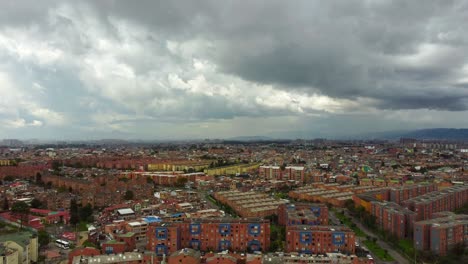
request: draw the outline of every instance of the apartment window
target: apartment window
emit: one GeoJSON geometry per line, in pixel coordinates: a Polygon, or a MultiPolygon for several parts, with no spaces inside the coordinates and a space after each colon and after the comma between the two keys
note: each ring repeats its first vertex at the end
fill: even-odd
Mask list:
{"type": "Polygon", "coordinates": [[[159,239],[167,239],[168,233],[166,228],[156,228],[156,238],[159,239]]]}
{"type": "Polygon", "coordinates": [[[106,246],[105,250],[106,254],[110,254],[114,252],[113,249],[114,248],[110,246],[106,246]]]}
{"type": "Polygon", "coordinates": [[[199,223],[195,223],[197,224],[191,224],[190,227],[190,233],[193,234],[200,234],[201,230],[201,227],[199,223]]]}

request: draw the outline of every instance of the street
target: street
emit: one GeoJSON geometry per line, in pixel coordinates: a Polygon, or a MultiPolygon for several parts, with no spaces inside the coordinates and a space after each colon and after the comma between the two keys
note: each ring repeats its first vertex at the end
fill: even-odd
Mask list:
{"type": "MultiPolygon", "coordinates": [[[[382,249],[387,250],[389,255],[395,259],[395,262],[401,264],[408,264],[410,263],[407,258],[403,257],[400,253],[394,250],[389,244],[382,240],[380,238],[367,228],[358,220],[353,217],[346,211],[345,210],[345,215],[351,218],[351,219],[356,225],[359,229],[360,229],[368,236],[377,238],[377,243],[382,249]]],[[[332,215],[336,218],[336,217],[332,211],[330,211],[330,215],[332,215]]],[[[388,262],[380,262],[383,263],[390,263],[388,262]]]]}

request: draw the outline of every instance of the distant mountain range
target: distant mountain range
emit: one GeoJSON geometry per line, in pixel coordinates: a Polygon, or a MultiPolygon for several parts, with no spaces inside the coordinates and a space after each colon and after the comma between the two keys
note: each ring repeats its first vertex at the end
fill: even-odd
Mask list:
{"type": "MultiPolygon", "coordinates": [[[[341,134],[334,135],[322,133],[303,131],[289,131],[275,134],[271,133],[264,136],[241,136],[222,139],[200,139],[170,140],[140,140],[130,139],[126,140],[122,139],[81,140],[62,141],[52,140],[24,140],[19,143],[34,144],[93,144],[112,145],[141,144],[167,143],[172,142],[180,143],[187,142],[248,142],[252,143],[259,142],[285,142],[289,140],[302,139],[310,140],[317,138],[335,140],[398,140],[401,138],[412,138],[420,140],[440,140],[463,141],[468,141],[468,129],[463,128],[459,129],[453,128],[435,128],[431,129],[424,129],[400,131],[394,131],[374,132],[358,134],[340,135],[341,134]]],[[[10,139],[5,142],[0,140],[0,145],[4,145],[9,146],[10,139]]]]}
{"type": "Polygon", "coordinates": [[[468,141],[468,129],[444,128],[434,128],[432,129],[424,129],[401,131],[392,131],[376,132],[366,133],[358,135],[351,135],[347,137],[341,137],[344,139],[359,139],[363,140],[368,139],[396,140],[403,138],[411,138],[421,140],[443,140],[464,141],[468,141]]]}
{"type": "MultiPolygon", "coordinates": [[[[390,131],[366,133],[357,135],[336,136],[328,137],[324,134],[319,137],[321,138],[351,140],[367,140],[371,139],[392,140],[397,140],[401,138],[412,138],[420,140],[426,139],[427,140],[445,140],[468,141],[468,129],[442,128],[435,128],[433,129],[425,129],[402,131],[390,131]]],[[[317,137],[307,137],[305,132],[293,132],[288,132],[289,135],[282,135],[279,137],[255,136],[241,136],[224,139],[230,141],[241,141],[245,142],[254,141],[272,141],[280,139],[296,139],[300,138],[307,139],[319,138],[317,137]]]]}
{"type": "Polygon", "coordinates": [[[237,136],[239,137],[234,137],[228,138],[225,140],[234,141],[268,141],[275,140],[274,138],[263,136],[237,136]]]}
{"type": "Polygon", "coordinates": [[[408,138],[420,139],[437,140],[451,140],[468,141],[468,129],[443,128],[436,128],[432,129],[423,129],[411,131],[402,132],[398,133],[397,132],[389,133],[383,138],[387,139],[408,138]]]}

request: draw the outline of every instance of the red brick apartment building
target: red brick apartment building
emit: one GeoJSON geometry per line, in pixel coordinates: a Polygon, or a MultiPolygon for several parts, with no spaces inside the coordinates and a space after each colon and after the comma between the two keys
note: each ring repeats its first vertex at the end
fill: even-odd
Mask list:
{"type": "Polygon", "coordinates": [[[57,187],[62,187],[67,189],[71,188],[75,193],[81,193],[81,192],[86,190],[95,185],[95,182],[90,181],[83,179],[74,178],[54,175],[48,174],[49,175],[44,175],[42,176],[42,180],[43,182],[48,184],[49,182],[52,186],[57,187]]]}
{"type": "Polygon", "coordinates": [[[155,160],[152,158],[145,158],[125,159],[111,158],[103,159],[101,158],[100,160],[96,162],[96,167],[100,168],[115,169],[143,169],[148,165],[146,164],[153,163],[155,160]]]}
{"type": "Polygon", "coordinates": [[[151,178],[155,184],[165,186],[173,186],[178,183],[180,178],[185,178],[189,182],[195,183],[198,179],[210,180],[214,179],[213,176],[208,176],[202,172],[195,173],[191,173],[171,172],[173,171],[165,172],[141,172],[137,171],[137,172],[131,171],[133,172],[123,172],[119,175],[121,176],[132,179],[142,178],[146,180],[147,178],[151,178]]]}
{"type": "Polygon", "coordinates": [[[44,164],[33,165],[31,164],[24,164],[24,165],[20,163],[16,166],[0,166],[0,179],[2,179],[6,176],[11,176],[16,177],[22,179],[28,179],[35,180],[37,173],[42,173],[46,170],[50,168],[50,165],[44,164]]]}
{"type": "Polygon", "coordinates": [[[416,250],[420,250],[422,251],[429,250],[439,255],[447,255],[450,249],[457,244],[466,244],[468,241],[468,215],[459,215],[449,212],[445,212],[437,215],[439,217],[429,220],[417,222],[416,221],[414,231],[414,246],[416,250]]]}
{"type": "Polygon", "coordinates": [[[385,231],[395,235],[400,239],[411,237],[413,232],[413,224],[415,220],[415,213],[395,203],[389,202],[383,202],[371,201],[371,214],[375,216],[377,225],[385,231]]]}
{"type": "Polygon", "coordinates": [[[437,184],[416,184],[418,185],[402,186],[404,187],[395,188],[391,188],[389,191],[389,201],[399,204],[400,204],[404,201],[432,192],[437,191],[437,184]]]}
{"type": "Polygon", "coordinates": [[[214,251],[233,250],[238,252],[247,251],[265,251],[269,249],[270,243],[270,224],[268,220],[257,218],[227,219],[218,218],[220,219],[189,219],[182,222],[166,223],[160,223],[154,224],[148,227],[147,236],[147,250],[155,252],[159,256],[172,253],[183,248],[190,248],[203,251],[214,251]]]}
{"type": "Polygon", "coordinates": [[[286,252],[296,252],[308,254],[321,254],[329,252],[355,253],[355,235],[353,231],[347,227],[335,226],[312,226],[298,225],[296,226],[286,226],[286,252]]]}
{"type": "Polygon", "coordinates": [[[462,185],[454,186],[437,192],[433,192],[414,198],[408,200],[403,202],[403,206],[410,209],[416,213],[416,221],[420,221],[430,219],[434,213],[446,211],[452,211],[456,209],[461,207],[468,202],[468,186],[462,185]]]}
{"type": "Polygon", "coordinates": [[[115,234],[113,235],[115,239],[110,241],[107,241],[101,245],[103,254],[116,254],[133,251],[136,247],[136,234],[131,232],[127,232],[129,233],[119,234],[115,234]]]}
{"type": "Polygon", "coordinates": [[[315,204],[299,203],[294,204],[283,204],[278,207],[278,223],[283,226],[290,225],[328,225],[328,207],[324,204],[315,204]]]}
{"type": "Polygon", "coordinates": [[[305,168],[301,166],[288,166],[283,168],[279,166],[260,166],[259,169],[259,174],[260,176],[268,179],[285,180],[293,180],[301,182],[305,182],[305,168]]]}

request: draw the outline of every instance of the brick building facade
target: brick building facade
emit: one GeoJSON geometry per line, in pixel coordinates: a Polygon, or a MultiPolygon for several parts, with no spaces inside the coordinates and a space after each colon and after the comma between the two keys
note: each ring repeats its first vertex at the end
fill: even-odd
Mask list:
{"type": "Polygon", "coordinates": [[[286,226],[286,245],[285,252],[296,252],[310,254],[321,254],[329,252],[355,253],[355,235],[353,231],[347,227],[335,226],[312,226],[299,225],[295,226],[286,226]]]}
{"type": "Polygon", "coordinates": [[[263,251],[268,250],[270,243],[270,224],[268,220],[253,218],[245,218],[241,219],[188,219],[182,222],[153,224],[148,227],[147,236],[147,250],[154,251],[158,255],[169,254],[183,248],[190,248],[203,251],[221,251],[225,250],[244,251],[263,251]]]}

